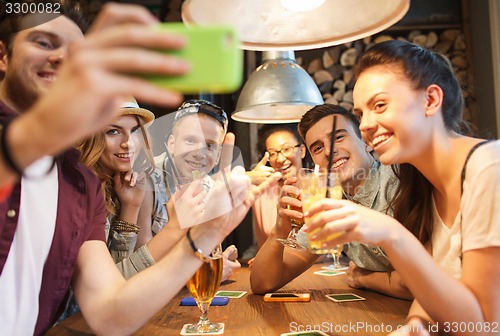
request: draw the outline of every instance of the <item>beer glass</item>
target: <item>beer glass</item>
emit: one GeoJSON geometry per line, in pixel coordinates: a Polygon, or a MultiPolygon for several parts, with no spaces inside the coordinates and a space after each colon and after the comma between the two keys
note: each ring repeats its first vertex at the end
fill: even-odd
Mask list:
{"type": "Polygon", "coordinates": [[[212,323],[207,317],[210,304],[218,289],[222,278],[223,263],[222,248],[220,244],[212,251],[211,255],[212,259],[210,263],[204,263],[191,278],[186,285],[189,291],[194,298],[201,312],[200,318],[197,324],[192,324],[187,327],[186,331],[189,333],[212,333],[217,332],[222,328],[222,324],[218,323],[212,323]]]}

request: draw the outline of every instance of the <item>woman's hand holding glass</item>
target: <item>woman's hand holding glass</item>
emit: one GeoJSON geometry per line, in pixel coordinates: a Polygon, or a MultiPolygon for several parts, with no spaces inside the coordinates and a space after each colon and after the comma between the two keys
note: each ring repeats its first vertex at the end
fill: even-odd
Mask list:
{"type": "MultiPolygon", "coordinates": [[[[299,187],[301,191],[304,211],[309,211],[314,203],[327,197],[335,199],[342,199],[342,188],[336,175],[332,173],[327,173],[326,169],[310,169],[304,168],[299,171],[299,187]]],[[[342,246],[338,244],[327,248],[322,247],[324,240],[311,238],[317,233],[314,231],[308,231],[308,247],[311,252],[317,254],[322,254],[335,253],[337,257],[339,250],[341,254],[342,246]]],[[[306,224],[308,224],[317,217],[313,215],[305,218],[306,224]]],[[[326,237],[327,240],[339,235],[339,232],[326,237]]]]}
{"type": "Polygon", "coordinates": [[[321,241],[324,248],[328,248],[338,244],[342,244],[351,241],[355,241],[379,246],[385,249],[392,247],[387,246],[393,239],[398,237],[401,230],[406,230],[402,225],[393,218],[378,211],[373,210],[347,200],[328,199],[324,198],[312,204],[305,214],[306,223],[304,230],[312,241],[321,241]]]}
{"type": "Polygon", "coordinates": [[[283,245],[300,250],[304,250],[306,249],[301,243],[297,241],[297,235],[304,222],[302,211],[302,203],[300,199],[300,189],[295,186],[298,177],[291,177],[286,180],[282,188],[281,196],[278,205],[278,213],[279,217],[285,219],[284,223],[289,223],[291,228],[287,238],[278,238],[277,241],[281,242],[283,245]]]}

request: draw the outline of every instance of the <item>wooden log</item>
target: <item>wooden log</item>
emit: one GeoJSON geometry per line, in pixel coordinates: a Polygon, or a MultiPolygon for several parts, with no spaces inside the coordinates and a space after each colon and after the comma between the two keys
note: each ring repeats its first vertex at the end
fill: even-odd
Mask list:
{"type": "Polygon", "coordinates": [[[322,57],[322,58],[323,67],[326,69],[330,67],[334,64],[334,62],[332,58],[330,53],[328,51],[324,51],[322,57]]]}
{"type": "Polygon", "coordinates": [[[346,91],[346,82],[342,80],[337,80],[332,84],[333,91],[340,90],[346,91]]]}
{"type": "Polygon", "coordinates": [[[321,60],[316,58],[317,59],[313,59],[309,64],[307,68],[307,72],[311,75],[312,75],[316,72],[322,69],[322,67],[321,60]]]}
{"type": "Polygon", "coordinates": [[[409,41],[413,41],[413,38],[414,40],[415,36],[417,36],[422,34],[420,30],[413,30],[408,34],[407,39],[409,41]]]}
{"type": "Polygon", "coordinates": [[[320,71],[316,71],[313,75],[313,79],[318,86],[321,85],[326,82],[332,83],[334,79],[330,72],[329,72],[325,70],[318,70],[320,71]]]}
{"type": "Polygon", "coordinates": [[[354,71],[352,69],[348,69],[343,72],[343,82],[347,84],[353,82],[354,80],[354,71]]]}
{"type": "Polygon", "coordinates": [[[353,104],[351,103],[342,101],[342,102],[339,103],[339,105],[345,108],[349,111],[352,111],[353,107],[353,104]]]}
{"type": "Polygon", "coordinates": [[[327,103],[337,105],[339,104],[339,101],[334,98],[333,97],[332,95],[331,97],[330,97],[326,99],[325,98],[325,103],[327,103]]]}
{"type": "Polygon", "coordinates": [[[457,36],[461,34],[461,31],[458,29],[447,29],[441,33],[439,38],[441,42],[442,41],[450,41],[454,42],[457,37],[457,36]]]}
{"type": "Polygon", "coordinates": [[[453,42],[448,40],[446,40],[438,42],[434,49],[436,51],[443,54],[447,54],[452,46],[453,44],[453,42]]]}
{"type": "Polygon", "coordinates": [[[327,69],[326,69],[332,76],[334,80],[336,80],[342,78],[345,67],[339,64],[334,64],[334,65],[327,69]]]}
{"type": "Polygon", "coordinates": [[[466,59],[462,56],[455,56],[451,58],[451,62],[453,66],[459,69],[466,69],[468,64],[466,59]]]}
{"type": "Polygon", "coordinates": [[[343,66],[353,66],[355,63],[358,55],[356,49],[354,48],[349,48],[341,54],[340,60],[340,64],[343,66]]]}
{"type": "Polygon", "coordinates": [[[340,56],[342,49],[340,46],[335,46],[328,49],[328,53],[330,54],[330,58],[332,59],[333,64],[338,64],[340,60],[340,56]]]}
{"type": "Polygon", "coordinates": [[[392,36],[388,35],[380,35],[374,39],[374,43],[380,43],[386,41],[395,39],[392,36]]]}
{"type": "Polygon", "coordinates": [[[427,41],[425,46],[428,48],[432,48],[436,45],[438,41],[438,37],[436,33],[432,31],[428,33],[427,37],[427,41]]]}
{"type": "Polygon", "coordinates": [[[427,35],[423,34],[419,34],[414,36],[413,36],[411,40],[414,43],[420,46],[425,47],[427,43],[427,35]]]}
{"type": "Polygon", "coordinates": [[[332,88],[331,82],[324,82],[318,86],[318,88],[321,94],[330,94],[331,92],[331,86],[332,88]]]}
{"type": "Polygon", "coordinates": [[[342,100],[345,102],[353,103],[353,92],[354,91],[350,90],[346,92],[343,96],[342,100]]]}
{"type": "Polygon", "coordinates": [[[342,101],[343,97],[345,93],[345,91],[341,89],[338,90],[337,90],[333,93],[332,97],[338,101],[342,101]]]}
{"type": "Polygon", "coordinates": [[[465,50],[466,48],[466,43],[464,34],[459,34],[455,40],[454,43],[454,49],[459,50],[465,50]]]}

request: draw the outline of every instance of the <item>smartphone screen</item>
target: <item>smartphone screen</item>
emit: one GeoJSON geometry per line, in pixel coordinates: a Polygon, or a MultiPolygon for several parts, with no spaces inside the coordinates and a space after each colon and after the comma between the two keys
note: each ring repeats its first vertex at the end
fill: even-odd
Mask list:
{"type": "Polygon", "coordinates": [[[269,302],[306,302],[310,301],[310,294],[308,293],[267,293],[264,297],[264,301],[269,302]]]}
{"type": "Polygon", "coordinates": [[[270,297],[275,298],[295,298],[300,297],[296,294],[290,293],[272,293],[270,297]]]}

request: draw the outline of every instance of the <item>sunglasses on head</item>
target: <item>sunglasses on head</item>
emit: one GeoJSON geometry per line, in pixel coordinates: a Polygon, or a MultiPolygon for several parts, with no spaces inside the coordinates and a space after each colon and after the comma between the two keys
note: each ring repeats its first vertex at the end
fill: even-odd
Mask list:
{"type": "Polygon", "coordinates": [[[183,103],[176,113],[174,121],[174,124],[183,117],[187,115],[198,113],[202,113],[210,116],[217,120],[223,127],[225,133],[227,132],[228,120],[226,112],[220,107],[208,101],[204,100],[188,100],[183,103]]]}

